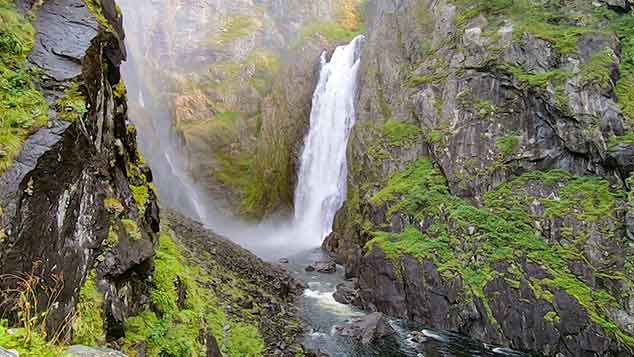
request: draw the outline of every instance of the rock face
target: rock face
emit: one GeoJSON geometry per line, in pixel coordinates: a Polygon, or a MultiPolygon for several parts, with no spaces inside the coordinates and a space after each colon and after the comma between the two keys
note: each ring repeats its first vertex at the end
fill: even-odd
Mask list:
{"type": "MultiPolygon", "coordinates": [[[[128,37],[133,65],[126,67],[126,76],[132,79],[131,109],[136,122],[142,127],[140,140],[144,152],[149,152],[148,159],[156,168],[164,160],[164,145],[171,142],[183,156],[185,170],[205,193],[210,195],[219,206],[232,212],[258,216],[291,206],[297,161],[308,122],[313,89],[316,83],[320,53],[348,40],[360,26],[360,14],[357,8],[359,0],[321,0],[308,2],[299,0],[261,1],[242,0],[237,1],[182,0],[174,1],[124,0],[120,4],[127,15],[126,24],[132,30],[128,37]],[[160,103],[160,107],[152,108],[150,102],[160,103]]],[[[168,198],[171,193],[165,192],[161,196],[168,198]]]]}
{"type": "Polygon", "coordinates": [[[36,44],[29,59],[42,70],[40,87],[50,104],[65,96],[70,87],[79,88],[81,99],[89,109],[75,122],[64,121],[57,112],[51,111],[48,127],[39,130],[26,140],[20,155],[0,179],[0,227],[4,233],[0,246],[0,268],[3,315],[16,319],[19,292],[27,287],[39,292],[36,301],[32,301],[34,312],[48,311],[46,325],[50,332],[64,330],[75,313],[81,288],[88,279],[94,279],[104,297],[103,311],[105,315],[107,336],[115,337],[122,328],[124,319],[146,303],[147,276],[150,272],[155,234],[158,230],[158,209],[153,192],[146,178],[137,172],[142,161],[136,150],[136,140],[128,127],[125,97],[114,95],[114,89],[120,82],[119,65],[125,57],[119,13],[106,11],[115,7],[112,1],[104,0],[103,8],[91,9],[80,0],[53,0],[36,9],[36,44]],[[134,190],[145,192],[141,202],[132,194],[134,190]],[[109,231],[119,237],[108,240],[109,231]],[[134,290],[134,295],[123,292],[134,290]]]}
{"type": "Polygon", "coordinates": [[[594,2],[574,9],[564,4],[541,6],[531,1],[501,3],[489,6],[485,2],[409,1],[370,0],[366,12],[367,35],[359,84],[358,119],[350,140],[348,201],[337,217],[335,231],[323,245],[346,264],[347,275],[359,277],[360,306],[444,329],[455,330],[489,342],[547,355],[628,355],[634,339],[632,299],[631,203],[630,198],[632,114],[628,85],[633,80],[629,68],[629,4],[610,2],[610,7],[594,2]],[[600,30],[621,20],[628,24],[613,32],[600,30]],[[572,13],[585,17],[583,21],[574,21],[572,13]]]}

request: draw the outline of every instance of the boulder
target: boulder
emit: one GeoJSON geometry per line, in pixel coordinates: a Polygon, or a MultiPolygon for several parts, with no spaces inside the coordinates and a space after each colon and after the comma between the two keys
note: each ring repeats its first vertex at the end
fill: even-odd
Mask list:
{"type": "Polygon", "coordinates": [[[316,261],[304,269],[309,272],[314,272],[330,274],[336,272],[336,262],[334,261],[316,261]]]}
{"type": "Polygon", "coordinates": [[[395,331],[389,324],[386,316],[381,313],[376,312],[360,318],[354,318],[350,324],[343,326],[336,326],[335,329],[339,335],[350,337],[364,345],[372,344],[382,339],[393,335],[395,331]]]}
{"type": "Polygon", "coordinates": [[[111,349],[103,348],[90,347],[81,345],[75,345],[70,347],[64,352],[64,356],[75,357],[126,357],[128,356],[119,351],[111,349]]]}
{"type": "Polygon", "coordinates": [[[356,287],[356,282],[351,280],[341,283],[336,286],[336,290],[333,296],[336,301],[343,304],[351,304],[355,305],[359,298],[358,291],[356,287]]]}
{"type": "Polygon", "coordinates": [[[13,350],[7,350],[0,347],[0,357],[19,357],[19,353],[17,351],[13,350]]]}

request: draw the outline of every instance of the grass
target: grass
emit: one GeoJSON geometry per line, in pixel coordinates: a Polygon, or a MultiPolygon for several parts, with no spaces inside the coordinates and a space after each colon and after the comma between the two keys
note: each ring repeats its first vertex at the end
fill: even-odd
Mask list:
{"type": "MultiPolygon", "coordinates": [[[[465,298],[480,298],[492,319],[484,287],[494,278],[502,274],[511,287],[518,287],[519,278],[524,274],[516,269],[501,273],[495,272],[493,266],[500,261],[510,262],[525,259],[539,265],[549,273],[549,278],[531,281],[535,294],[547,300],[552,298],[552,289],[561,289],[577,300],[588,312],[592,321],[617,340],[631,346],[632,338],[610,321],[606,312],[618,305],[617,300],[604,290],[590,287],[575,276],[568,268],[570,261],[583,260],[583,237],[591,233],[595,224],[608,229],[601,234],[616,234],[617,227],[612,225],[618,201],[626,199],[623,191],[613,191],[607,181],[593,177],[574,177],[564,171],[532,172],[502,185],[485,196],[484,208],[476,208],[466,201],[450,194],[439,170],[429,160],[419,160],[402,172],[391,177],[384,188],[368,202],[375,207],[387,206],[388,216],[397,213],[406,216],[409,222],[428,222],[425,228],[408,226],[402,233],[374,232],[374,238],[365,245],[366,252],[378,246],[398,268],[401,256],[406,255],[433,262],[444,279],[461,278],[465,286],[465,298]],[[579,239],[573,245],[547,241],[535,223],[545,219],[556,219],[564,222],[564,230],[571,218],[580,223],[581,230],[569,235],[562,233],[562,239],[579,239]],[[532,188],[535,183],[557,192],[543,197],[537,196],[532,188]],[[537,201],[545,207],[543,214],[536,214],[529,209],[537,201]]],[[[607,276],[614,276],[612,272],[592,267],[607,276]]]]}
{"type": "Polygon", "coordinates": [[[512,19],[514,24],[514,35],[516,40],[520,40],[525,32],[543,40],[550,42],[557,51],[563,55],[570,54],[576,51],[576,45],[578,37],[586,33],[603,31],[600,21],[596,21],[589,15],[584,19],[585,25],[577,26],[580,22],[579,13],[591,14],[594,8],[589,5],[577,2],[570,3],[551,0],[534,3],[528,0],[479,0],[475,1],[461,0],[454,0],[460,9],[457,19],[458,25],[464,27],[467,22],[481,14],[488,17],[492,24],[499,24],[501,21],[491,21],[502,17],[512,19]]]}
{"type": "Polygon", "coordinates": [[[76,308],[77,313],[73,323],[73,334],[72,343],[90,346],[97,346],[105,344],[105,335],[103,323],[104,319],[102,312],[103,296],[97,289],[95,271],[88,275],[87,279],[79,294],[79,301],[76,308]]]}
{"type": "Polygon", "coordinates": [[[6,320],[0,320],[0,346],[5,349],[12,350],[16,350],[21,356],[56,357],[62,355],[62,349],[61,347],[48,342],[40,335],[35,335],[31,338],[30,342],[26,343],[25,340],[27,334],[24,328],[9,328],[6,320]]]}
{"type": "Polygon", "coordinates": [[[126,336],[122,342],[124,350],[131,351],[138,344],[145,343],[148,355],[173,356],[188,356],[204,354],[205,348],[198,337],[207,329],[211,330],[216,338],[223,354],[229,356],[263,356],[264,343],[256,327],[246,323],[233,321],[226,316],[215,296],[201,286],[200,281],[206,279],[204,272],[186,262],[181,252],[169,234],[163,232],[160,236],[160,247],[156,255],[151,294],[152,309],[127,320],[125,326],[126,336]],[[184,294],[178,295],[181,288],[184,294]],[[180,300],[184,295],[184,301],[180,300]]]}
{"type": "Polygon", "coordinates": [[[594,86],[605,89],[606,88],[610,88],[612,84],[611,73],[611,69],[615,64],[616,57],[611,49],[609,48],[593,55],[589,61],[581,66],[581,83],[585,86],[594,86]]]}
{"type": "Polygon", "coordinates": [[[624,116],[629,120],[629,130],[634,129],[634,14],[629,13],[620,18],[615,23],[616,32],[621,42],[620,71],[620,78],[615,87],[615,92],[618,98],[618,101],[622,108],[624,116]]]}
{"type": "Polygon", "coordinates": [[[572,72],[556,69],[550,71],[539,73],[529,73],[518,67],[512,66],[505,66],[504,69],[512,74],[515,78],[531,87],[540,88],[546,88],[550,83],[555,82],[555,83],[562,82],[573,76],[572,72]]]}
{"type": "Polygon", "coordinates": [[[17,11],[12,2],[5,0],[0,0],[0,175],[9,167],[19,152],[25,139],[37,129],[45,125],[47,121],[48,106],[41,93],[34,87],[33,82],[36,76],[34,70],[29,69],[26,63],[26,58],[32,47],[34,41],[35,31],[29,21],[17,11]]]}
{"type": "Polygon", "coordinates": [[[515,153],[520,143],[521,137],[517,135],[510,134],[500,138],[496,139],[496,146],[499,152],[505,157],[509,157],[515,153]]]}

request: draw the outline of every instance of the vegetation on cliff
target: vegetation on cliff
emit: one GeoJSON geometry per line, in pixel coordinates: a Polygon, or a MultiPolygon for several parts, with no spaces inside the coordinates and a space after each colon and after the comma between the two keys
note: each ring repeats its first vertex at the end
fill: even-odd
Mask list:
{"type": "Polygon", "coordinates": [[[151,300],[152,309],[126,320],[126,336],[123,342],[124,350],[133,355],[137,344],[144,343],[150,355],[190,356],[204,353],[207,349],[199,337],[210,338],[206,333],[211,333],[215,336],[222,353],[229,356],[257,356],[262,355],[264,343],[256,327],[250,324],[233,320],[226,315],[218,298],[202,286],[212,278],[199,267],[193,266],[184,258],[174,241],[171,232],[163,232],[160,236],[159,249],[155,258],[155,269],[152,280],[151,300]]]}
{"type": "Polygon", "coordinates": [[[478,208],[466,201],[450,194],[438,169],[429,160],[418,160],[402,173],[395,174],[385,187],[370,200],[371,205],[387,207],[387,216],[402,215],[407,222],[421,222],[407,227],[400,233],[374,232],[375,238],[367,243],[366,250],[379,247],[397,264],[406,255],[433,262],[444,279],[448,281],[458,277],[466,287],[464,298],[478,298],[484,303],[493,319],[484,289],[497,275],[506,278],[512,286],[519,288],[519,281],[525,273],[518,262],[526,259],[542,267],[548,273],[548,277],[531,280],[535,293],[552,304],[553,289],[561,289],[577,300],[588,312],[593,322],[622,343],[634,346],[634,338],[617,326],[610,318],[610,311],[619,307],[619,297],[610,290],[608,281],[631,283],[631,277],[624,276],[617,267],[614,271],[611,263],[590,261],[586,258],[587,242],[599,226],[602,235],[619,234],[619,230],[611,223],[617,221],[625,194],[622,190],[611,188],[607,181],[593,177],[575,177],[563,171],[531,172],[504,184],[487,194],[484,207],[478,208]],[[607,281],[604,287],[590,286],[570,269],[571,264],[578,261],[590,264],[596,275],[607,281]],[[543,228],[557,223],[560,236],[545,236],[543,228]],[[495,264],[501,262],[511,262],[506,272],[496,271],[495,264]]]}
{"type": "Polygon", "coordinates": [[[34,86],[33,81],[36,75],[36,71],[28,66],[26,59],[33,45],[35,32],[29,21],[20,13],[16,9],[12,1],[8,0],[0,0],[0,7],[0,163],[0,175],[4,172],[19,153],[24,140],[38,128],[46,124],[48,106],[42,95],[34,86]]]}

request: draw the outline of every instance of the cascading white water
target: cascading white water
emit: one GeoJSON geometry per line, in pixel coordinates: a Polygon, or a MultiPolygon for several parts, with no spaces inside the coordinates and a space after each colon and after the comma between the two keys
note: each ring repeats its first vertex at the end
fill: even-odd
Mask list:
{"type": "Polygon", "coordinates": [[[360,47],[365,37],[357,36],[349,45],[337,47],[328,63],[325,52],[321,57],[321,70],[318,84],[314,92],[310,120],[310,128],[305,140],[305,146],[302,154],[295,197],[295,209],[294,226],[304,235],[303,239],[316,246],[331,232],[335,214],[341,207],[345,198],[347,169],[346,152],[349,135],[356,119],[354,103],[357,87],[357,76],[360,60],[360,47]]]}

